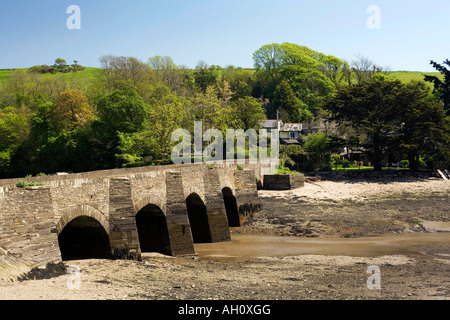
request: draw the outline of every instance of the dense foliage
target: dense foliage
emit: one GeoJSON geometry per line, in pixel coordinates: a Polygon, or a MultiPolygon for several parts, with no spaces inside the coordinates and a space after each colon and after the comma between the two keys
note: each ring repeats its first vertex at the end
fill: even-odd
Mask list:
{"type": "Polygon", "coordinates": [[[0,177],[67,171],[77,172],[129,166],[170,163],[170,153],[176,142],[171,142],[171,133],[179,127],[193,132],[194,120],[202,120],[204,130],[212,128],[221,130],[257,128],[259,119],[278,117],[286,122],[310,122],[322,120],[330,124],[319,134],[303,137],[303,146],[289,152],[290,159],[303,159],[317,163],[312,170],[329,165],[333,155],[344,147],[363,148],[370,155],[375,167],[379,169],[382,157],[389,156],[399,160],[408,159],[411,169],[417,170],[424,161],[449,161],[448,70],[435,63],[444,78],[426,77],[434,86],[434,90],[423,81],[405,83],[391,79],[388,72],[361,56],[350,62],[294,44],[284,43],[264,45],[253,54],[255,69],[245,69],[232,66],[210,66],[201,60],[194,70],[178,65],[169,57],[155,56],[144,62],[132,57],[104,56],[100,58],[101,69],[84,68],[76,61],[71,66],[59,57],[52,66],[36,66],[29,69],[11,71],[8,77],[0,83],[0,177]]]}

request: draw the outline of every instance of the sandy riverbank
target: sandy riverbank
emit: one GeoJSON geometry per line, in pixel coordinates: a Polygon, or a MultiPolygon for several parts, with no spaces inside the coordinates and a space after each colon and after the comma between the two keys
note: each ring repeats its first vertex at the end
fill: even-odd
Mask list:
{"type": "Polygon", "coordinates": [[[247,221],[246,227],[235,231],[245,233],[260,233],[270,235],[315,237],[319,236],[358,237],[370,236],[390,233],[450,231],[450,181],[432,178],[420,180],[369,182],[351,182],[317,181],[305,184],[303,188],[286,191],[258,191],[263,204],[263,211],[247,221]]]}

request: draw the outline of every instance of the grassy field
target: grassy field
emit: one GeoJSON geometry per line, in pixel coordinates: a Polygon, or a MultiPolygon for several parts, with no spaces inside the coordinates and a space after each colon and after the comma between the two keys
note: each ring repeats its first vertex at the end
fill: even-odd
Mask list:
{"type": "Polygon", "coordinates": [[[8,77],[9,77],[10,73],[16,70],[27,70],[25,69],[0,69],[0,84],[1,84],[7,81],[8,77]]]}
{"type": "MultiPolygon", "coordinates": [[[[98,75],[101,70],[102,69],[96,68],[91,68],[87,67],[84,71],[80,71],[75,73],[62,73],[63,77],[64,77],[69,80],[72,79],[83,79],[90,80],[94,78],[98,75]]],[[[5,83],[11,73],[17,70],[22,70],[26,71],[28,69],[0,69],[0,85],[5,83]]]]}
{"type": "Polygon", "coordinates": [[[439,77],[443,76],[440,73],[436,72],[431,72],[427,73],[423,72],[402,71],[393,71],[390,76],[398,79],[404,82],[409,82],[415,80],[424,80],[425,75],[437,76],[439,77]]]}

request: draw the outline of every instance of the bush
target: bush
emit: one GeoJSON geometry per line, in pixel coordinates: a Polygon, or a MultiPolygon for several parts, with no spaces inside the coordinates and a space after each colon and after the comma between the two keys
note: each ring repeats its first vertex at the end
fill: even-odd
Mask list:
{"type": "Polygon", "coordinates": [[[423,159],[425,158],[420,157],[419,160],[419,168],[421,169],[425,169],[427,168],[427,164],[425,160],[423,159]]]}
{"type": "Polygon", "coordinates": [[[342,160],[339,154],[333,154],[331,157],[333,165],[335,166],[335,169],[337,169],[338,165],[342,163],[342,160]]]}
{"type": "Polygon", "coordinates": [[[331,165],[325,165],[321,167],[320,167],[318,171],[321,172],[325,172],[332,171],[331,165]]]}
{"type": "Polygon", "coordinates": [[[35,186],[42,186],[45,184],[42,182],[30,182],[26,180],[21,180],[17,182],[16,186],[20,188],[30,187],[35,186]]]}
{"type": "Polygon", "coordinates": [[[299,152],[301,153],[293,154],[289,155],[289,157],[293,162],[288,161],[284,162],[284,165],[292,170],[303,172],[314,172],[315,170],[315,164],[313,160],[309,158],[309,156],[303,152],[299,152]]]}
{"type": "Polygon", "coordinates": [[[409,161],[407,160],[403,160],[401,161],[400,162],[400,167],[405,169],[406,168],[410,167],[409,166],[409,161]]]}
{"type": "Polygon", "coordinates": [[[27,187],[29,184],[29,182],[25,180],[20,180],[17,184],[16,183],[17,187],[22,188],[27,187]]]}
{"type": "Polygon", "coordinates": [[[349,168],[351,165],[350,161],[346,159],[345,158],[342,162],[342,166],[345,170],[345,168],[349,168]]]}

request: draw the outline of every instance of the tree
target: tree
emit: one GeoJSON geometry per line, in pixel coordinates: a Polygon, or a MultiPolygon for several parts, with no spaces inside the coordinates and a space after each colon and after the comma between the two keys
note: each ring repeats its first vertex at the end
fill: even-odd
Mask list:
{"type": "Polygon", "coordinates": [[[366,82],[350,87],[340,89],[337,93],[335,98],[326,104],[325,108],[332,113],[332,119],[340,123],[344,121],[349,121],[356,130],[364,132],[367,136],[368,140],[365,147],[370,149],[375,170],[381,170],[382,162],[385,150],[389,142],[399,127],[401,123],[399,116],[404,108],[410,96],[404,96],[403,85],[399,80],[393,81],[384,81],[366,82]]]}
{"type": "Polygon", "coordinates": [[[222,107],[222,103],[218,97],[219,91],[217,86],[208,86],[205,93],[199,93],[194,97],[193,101],[193,105],[191,106],[191,110],[196,120],[204,121],[203,122],[204,131],[213,128],[217,124],[218,118],[217,118],[219,111],[222,107]]]}
{"type": "Polygon", "coordinates": [[[448,158],[448,147],[450,139],[448,118],[446,119],[442,107],[431,101],[427,101],[428,92],[424,83],[413,83],[406,85],[398,80],[393,80],[388,77],[373,76],[371,82],[365,82],[361,84],[339,90],[335,98],[326,105],[326,109],[332,113],[332,119],[340,123],[349,122],[357,132],[366,134],[366,143],[362,145],[370,152],[375,170],[381,170],[382,159],[389,153],[405,153],[409,159],[411,170],[418,170],[420,158],[423,154],[432,155],[440,155],[448,158]]]}
{"type": "MultiPolygon", "coordinates": [[[[367,140],[366,134],[360,130],[355,129],[351,122],[347,121],[342,121],[334,126],[328,130],[329,140],[330,149],[339,150],[347,149],[352,151],[359,150],[362,145],[366,144],[367,140]]],[[[353,160],[353,152],[350,152],[350,160],[353,160]]]]}
{"type": "Polygon", "coordinates": [[[206,92],[207,88],[216,85],[220,72],[220,66],[209,66],[203,61],[199,61],[196,67],[194,72],[195,82],[196,86],[204,93],[206,92]]]}
{"type": "Polygon", "coordinates": [[[118,132],[129,133],[140,131],[142,128],[147,115],[147,107],[134,86],[127,82],[121,82],[121,90],[116,90],[99,101],[97,108],[100,121],[108,131],[114,134],[118,132]]]}
{"type": "Polygon", "coordinates": [[[6,110],[1,112],[0,113],[0,173],[4,174],[10,169],[11,161],[16,152],[20,145],[27,137],[29,132],[29,128],[28,123],[26,117],[22,114],[18,114],[13,112],[13,110],[6,110]]]}
{"type": "Polygon", "coordinates": [[[151,98],[151,105],[147,120],[148,126],[143,130],[138,132],[126,134],[119,134],[120,142],[118,148],[119,154],[116,156],[123,165],[129,165],[144,164],[148,162],[144,159],[159,160],[169,160],[172,148],[176,145],[171,140],[172,133],[177,129],[185,126],[188,117],[185,100],[170,93],[168,88],[164,86],[155,87],[151,98]]]}
{"type": "Polygon", "coordinates": [[[181,99],[173,95],[168,95],[153,105],[149,115],[149,122],[150,124],[149,131],[155,142],[155,153],[159,155],[160,158],[165,159],[170,159],[171,150],[175,144],[171,140],[172,133],[177,129],[181,127],[187,117],[186,108],[181,99]]]}
{"type": "Polygon", "coordinates": [[[270,81],[276,78],[279,70],[283,64],[283,58],[284,52],[280,44],[274,43],[275,44],[264,45],[253,54],[254,66],[256,70],[260,71],[264,71],[270,77],[270,81]]]}
{"type": "Polygon", "coordinates": [[[351,65],[353,73],[356,75],[358,85],[366,81],[372,81],[372,76],[378,73],[386,72],[388,68],[383,68],[377,65],[372,61],[368,58],[361,55],[356,55],[355,59],[352,61],[351,65]]]}
{"type": "Polygon", "coordinates": [[[342,83],[349,83],[351,75],[349,73],[350,66],[347,62],[333,56],[321,55],[320,61],[322,65],[320,69],[324,75],[328,77],[333,83],[336,88],[342,86],[342,83]]]}
{"type": "Polygon", "coordinates": [[[237,100],[248,96],[252,96],[254,88],[256,84],[256,80],[255,73],[251,70],[240,68],[236,68],[233,66],[229,66],[225,69],[222,69],[222,76],[221,81],[229,83],[230,89],[233,93],[232,100],[237,100]]]}
{"type": "Polygon", "coordinates": [[[182,98],[170,93],[169,88],[162,86],[155,89],[151,101],[151,109],[148,116],[149,128],[146,130],[148,138],[153,141],[151,153],[159,159],[169,159],[172,147],[176,144],[171,141],[171,135],[176,129],[184,127],[188,125],[187,120],[189,116],[187,112],[187,102],[182,98]]]}
{"type": "Polygon", "coordinates": [[[31,153],[31,163],[28,164],[27,170],[34,173],[45,172],[74,171],[80,171],[86,167],[84,167],[79,165],[87,161],[86,160],[87,153],[81,152],[77,135],[77,130],[71,131],[63,131],[56,135],[50,136],[46,141],[31,153]]]}
{"type": "Polygon", "coordinates": [[[315,132],[317,133],[312,133],[308,135],[303,139],[304,145],[303,144],[304,149],[308,154],[312,156],[316,167],[320,167],[329,165],[330,159],[330,155],[328,143],[329,143],[329,137],[325,133],[319,132],[315,132]]]}
{"type": "Polygon", "coordinates": [[[80,65],[79,65],[77,60],[74,60],[74,64],[73,62],[72,67],[74,72],[81,71],[85,70],[86,68],[80,65]]]}
{"type": "MultiPolygon", "coordinates": [[[[329,99],[335,91],[335,87],[331,80],[320,71],[314,68],[312,69],[302,67],[298,65],[288,65],[280,71],[283,80],[289,81],[291,87],[302,105],[314,114],[307,116],[311,117],[316,116],[320,113],[323,102],[329,99]]],[[[305,115],[304,118],[308,118],[305,115]]]]}
{"type": "Polygon", "coordinates": [[[441,73],[444,77],[444,81],[435,76],[425,76],[425,81],[430,82],[434,84],[434,93],[439,95],[444,105],[444,109],[448,117],[450,114],[450,70],[445,67],[444,65],[450,66],[450,60],[448,59],[444,61],[443,66],[433,61],[431,63],[435,69],[441,73]]]}
{"type": "Polygon", "coordinates": [[[255,128],[258,123],[258,120],[267,118],[262,108],[262,104],[255,98],[247,96],[248,97],[240,98],[237,100],[232,102],[233,114],[239,128],[244,129],[245,131],[251,128],[255,128]]]}
{"type": "MultiPolygon", "coordinates": [[[[254,61],[257,72],[257,85],[261,95],[270,99],[274,97],[275,92],[282,81],[285,80],[289,83],[295,94],[300,101],[302,111],[309,110],[315,116],[319,115],[321,104],[335,92],[336,85],[340,83],[346,76],[345,69],[347,65],[345,62],[335,57],[318,52],[304,46],[288,43],[281,44],[273,44],[264,46],[254,53],[254,61]]],[[[296,118],[308,118],[304,115],[296,118]]]]}
{"type": "Polygon", "coordinates": [[[65,68],[67,67],[66,60],[65,60],[61,58],[57,58],[55,61],[54,68],[59,72],[64,72],[65,68]]]}
{"type": "Polygon", "coordinates": [[[120,144],[120,136],[135,133],[144,129],[144,125],[147,118],[149,107],[138,93],[136,87],[130,82],[118,82],[118,89],[99,100],[97,107],[98,119],[92,122],[92,123],[82,136],[86,145],[90,146],[91,152],[91,161],[99,169],[113,168],[119,166],[116,155],[121,152],[118,148],[120,144]]]}
{"type": "Polygon", "coordinates": [[[269,117],[275,118],[277,114],[277,110],[280,117],[284,122],[304,122],[309,120],[312,116],[311,112],[309,111],[307,106],[301,101],[297,97],[291,87],[289,83],[284,79],[277,87],[272,100],[270,108],[269,117]]]}
{"type": "Polygon", "coordinates": [[[128,57],[107,55],[100,58],[100,62],[103,70],[102,74],[105,79],[107,86],[112,90],[120,89],[120,83],[124,81],[129,81],[136,87],[143,82],[148,82],[152,75],[149,65],[134,57],[128,57]]]}
{"type": "Polygon", "coordinates": [[[397,144],[399,148],[408,158],[409,166],[411,171],[418,171],[420,168],[420,158],[430,158],[434,156],[438,156],[443,160],[450,159],[450,123],[448,118],[446,119],[445,112],[441,104],[431,101],[426,101],[427,91],[425,84],[416,83],[412,83],[406,86],[404,96],[409,96],[413,98],[405,103],[405,108],[401,115],[402,123],[397,137],[398,141],[397,144]]]}
{"type": "Polygon", "coordinates": [[[80,90],[68,90],[67,91],[61,92],[56,102],[50,109],[50,122],[52,129],[56,132],[60,132],[64,130],[71,131],[78,127],[85,125],[88,122],[94,119],[93,111],[87,99],[80,90]]]}
{"type": "Polygon", "coordinates": [[[282,120],[285,122],[291,122],[293,111],[300,103],[298,99],[287,81],[282,81],[277,87],[274,93],[273,99],[271,100],[269,112],[268,117],[272,119],[276,119],[280,114],[283,114],[282,120]]]}
{"type": "Polygon", "coordinates": [[[165,56],[163,57],[159,56],[156,56],[149,58],[148,63],[151,69],[155,71],[155,74],[157,81],[166,86],[173,92],[180,94],[184,93],[186,86],[186,79],[179,67],[175,63],[171,57],[165,56]]]}

